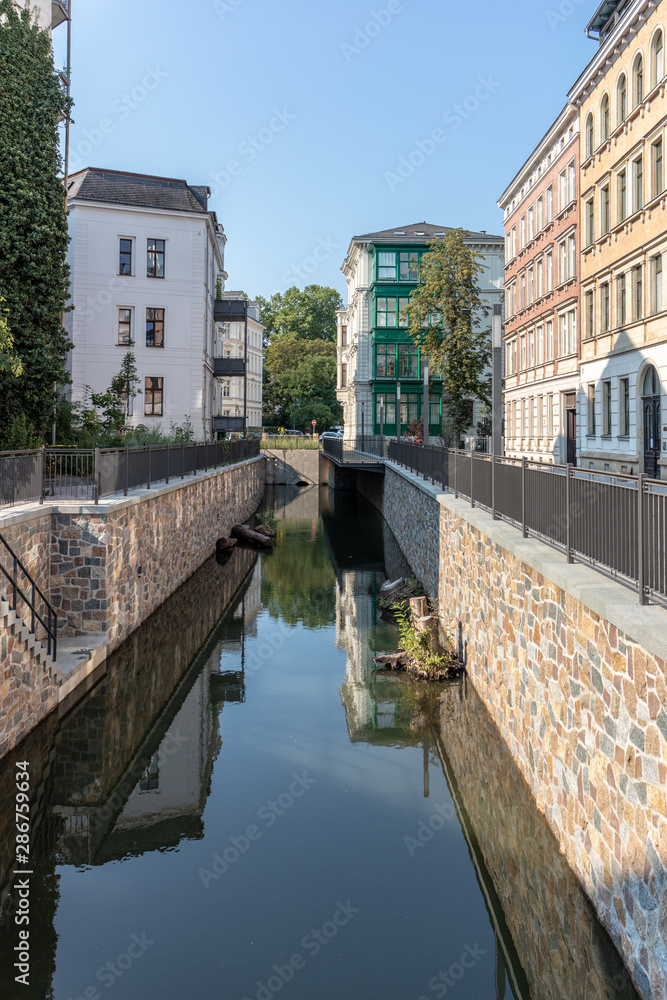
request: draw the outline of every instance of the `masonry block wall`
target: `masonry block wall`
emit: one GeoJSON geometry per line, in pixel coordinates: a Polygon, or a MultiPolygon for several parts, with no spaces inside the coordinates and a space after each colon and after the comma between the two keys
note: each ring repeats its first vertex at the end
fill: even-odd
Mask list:
{"type": "MultiPolygon", "coordinates": [[[[466,505],[449,497],[438,499],[389,466],[386,471],[383,512],[413,568],[432,597],[438,597],[443,618],[461,624],[468,647],[467,673],[485,704],[571,867],[581,881],[644,997],[667,999],[667,710],[667,663],[492,539],[465,516],[466,505]],[[435,542],[433,522],[439,523],[435,542]]],[[[637,600],[628,590],[627,602],[637,600]]]]}

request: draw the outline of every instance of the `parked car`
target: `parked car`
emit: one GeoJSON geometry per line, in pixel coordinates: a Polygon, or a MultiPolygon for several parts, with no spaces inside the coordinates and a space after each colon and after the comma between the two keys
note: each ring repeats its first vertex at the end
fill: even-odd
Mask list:
{"type": "Polygon", "coordinates": [[[332,430],[326,431],[319,435],[319,440],[331,439],[342,440],[343,436],[342,430],[340,431],[334,429],[332,430]]]}

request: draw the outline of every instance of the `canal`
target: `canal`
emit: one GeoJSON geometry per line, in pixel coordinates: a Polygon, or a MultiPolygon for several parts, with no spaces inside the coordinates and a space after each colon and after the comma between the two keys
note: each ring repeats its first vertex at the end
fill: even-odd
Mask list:
{"type": "Polygon", "coordinates": [[[238,548],[228,560],[211,560],[114,654],[98,684],[66,714],[51,717],[0,765],[0,794],[5,805],[0,828],[0,997],[36,1000],[184,1000],[271,1000],[421,1000],[447,996],[470,1000],[627,1000],[637,996],[604,929],[570,871],[483,706],[466,680],[445,686],[416,685],[372,670],[373,655],[396,647],[394,629],[382,621],[377,597],[384,581],[410,572],[384,520],[360,498],[314,490],[277,490],[266,497],[278,517],[279,539],[272,555],[238,548]],[[32,811],[29,986],[16,983],[18,876],[14,876],[14,780],[18,761],[29,763],[32,811]]]}

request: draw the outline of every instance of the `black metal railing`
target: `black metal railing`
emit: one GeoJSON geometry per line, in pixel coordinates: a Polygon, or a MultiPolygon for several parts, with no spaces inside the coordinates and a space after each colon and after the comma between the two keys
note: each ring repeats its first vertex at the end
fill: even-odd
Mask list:
{"type": "Polygon", "coordinates": [[[62,501],[99,502],[100,498],[120,493],[126,495],[131,490],[153,485],[257,457],[261,454],[259,438],[226,441],[137,447],[121,449],[76,449],[52,448],[31,452],[0,453],[0,507],[35,501],[62,501]]]}
{"type": "Polygon", "coordinates": [[[338,464],[347,464],[356,466],[363,465],[380,465],[386,456],[386,438],[369,435],[360,435],[353,441],[346,441],[341,438],[323,438],[322,444],[324,456],[331,459],[338,464]]]}
{"type": "Polygon", "coordinates": [[[11,609],[41,642],[42,637],[38,632],[38,625],[42,626],[46,637],[47,653],[55,661],[57,657],[57,643],[58,623],[57,614],[27,569],[3,537],[0,534],[0,579],[4,579],[8,603],[11,609]]]}
{"type": "Polygon", "coordinates": [[[524,537],[534,536],[564,552],[570,563],[577,559],[637,589],[642,605],[651,599],[667,602],[667,483],[640,477],[578,469],[571,465],[546,465],[526,460],[491,456],[458,450],[418,446],[407,442],[390,440],[387,449],[387,458],[424,478],[492,513],[493,517],[511,522],[521,529],[524,537]]]}

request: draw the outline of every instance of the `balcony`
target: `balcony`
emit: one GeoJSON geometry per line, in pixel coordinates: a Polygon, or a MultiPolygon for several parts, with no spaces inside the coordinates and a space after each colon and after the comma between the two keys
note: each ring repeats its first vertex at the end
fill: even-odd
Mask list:
{"type": "Polygon", "coordinates": [[[242,358],[216,357],[211,359],[212,370],[215,377],[244,377],[246,370],[246,361],[242,358]]]}
{"type": "Polygon", "coordinates": [[[245,429],[243,417],[219,416],[212,417],[212,430],[214,433],[223,431],[230,432],[234,431],[241,432],[245,429]]]}
{"type": "Polygon", "coordinates": [[[242,322],[246,320],[247,312],[247,305],[245,299],[216,299],[214,306],[214,317],[215,321],[230,322],[242,322]]]}
{"type": "Polygon", "coordinates": [[[51,27],[54,29],[64,22],[69,20],[70,0],[52,0],[52,22],[51,27]]]}

